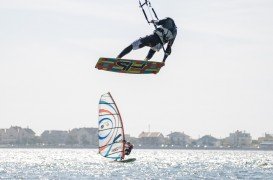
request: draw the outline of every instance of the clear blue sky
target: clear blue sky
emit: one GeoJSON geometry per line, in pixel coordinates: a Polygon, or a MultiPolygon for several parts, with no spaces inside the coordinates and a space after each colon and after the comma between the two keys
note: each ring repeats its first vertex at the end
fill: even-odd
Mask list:
{"type": "MultiPolygon", "coordinates": [[[[173,47],[173,53],[167,61],[166,65],[158,75],[134,75],[118,74],[100,71],[94,68],[99,57],[115,57],[125,47],[137,38],[150,34],[154,28],[146,23],[137,1],[115,0],[111,1],[65,0],[23,0],[0,0],[0,128],[8,128],[12,125],[28,126],[39,134],[44,130],[53,129],[67,130],[72,128],[88,126],[97,127],[97,120],[98,102],[101,94],[110,91],[117,102],[125,123],[126,133],[136,136],[143,130],[147,131],[149,123],[152,131],[159,131],[167,134],[172,131],[181,131],[195,138],[201,135],[210,134],[217,137],[224,137],[236,130],[245,130],[250,133],[256,138],[266,132],[273,133],[273,26],[273,0],[197,0],[193,1],[177,0],[153,0],[152,2],[159,16],[163,18],[169,16],[174,18],[178,27],[178,36],[173,47]]],[[[128,58],[141,59],[147,55],[148,47],[127,55],[128,58]]],[[[153,60],[161,61],[162,53],[155,55],[153,60]]]]}

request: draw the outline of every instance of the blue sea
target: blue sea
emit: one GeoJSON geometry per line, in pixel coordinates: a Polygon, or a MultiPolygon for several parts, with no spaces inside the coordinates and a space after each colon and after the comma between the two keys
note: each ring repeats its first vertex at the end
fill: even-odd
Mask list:
{"type": "Polygon", "coordinates": [[[138,159],[134,162],[130,163],[121,163],[113,162],[100,156],[95,149],[0,149],[0,179],[218,179],[273,179],[273,151],[246,151],[212,150],[133,150],[130,156],[138,159]]]}

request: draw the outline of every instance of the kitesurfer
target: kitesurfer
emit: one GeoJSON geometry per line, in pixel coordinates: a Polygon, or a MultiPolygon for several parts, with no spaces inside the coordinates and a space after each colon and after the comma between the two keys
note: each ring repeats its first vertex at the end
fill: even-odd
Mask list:
{"type": "Polygon", "coordinates": [[[127,140],[124,140],[125,142],[125,155],[129,155],[131,152],[133,148],[133,144],[131,144],[131,143],[126,141],[127,140]]]}
{"type": "Polygon", "coordinates": [[[161,48],[162,50],[163,45],[167,43],[167,47],[165,51],[165,55],[163,59],[163,62],[165,62],[166,58],[171,54],[172,50],[172,46],[176,37],[177,33],[177,28],[173,19],[168,17],[167,18],[160,20],[152,20],[151,23],[153,23],[156,27],[156,28],[153,33],[153,34],[147,36],[139,39],[135,41],[130,45],[123,50],[117,57],[117,58],[121,58],[132,51],[132,50],[136,50],[142,48],[145,46],[151,47],[145,59],[147,61],[151,59],[155,53],[155,52],[160,50],[161,48]]]}

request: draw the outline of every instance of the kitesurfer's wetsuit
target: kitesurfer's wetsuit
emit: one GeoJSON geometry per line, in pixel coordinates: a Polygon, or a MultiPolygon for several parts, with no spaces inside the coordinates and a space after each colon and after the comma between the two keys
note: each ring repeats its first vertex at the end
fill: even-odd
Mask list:
{"type": "Polygon", "coordinates": [[[118,56],[117,58],[121,58],[132,51],[133,50],[139,49],[145,46],[151,47],[151,48],[148,54],[145,59],[145,60],[149,60],[152,58],[156,51],[158,51],[162,48],[162,44],[164,44],[168,43],[167,49],[166,50],[166,54],[169,55],[171,54],[171,48],[176,37],[177,33],[177,28],[173,19],[169,18],[166,18],[158,21],[154,21],[152,22],[156,24],[156,26],[160,26],[154,31],[154,33],[143,38],[141,38],[135,41],[121,52],[118,56]]]}

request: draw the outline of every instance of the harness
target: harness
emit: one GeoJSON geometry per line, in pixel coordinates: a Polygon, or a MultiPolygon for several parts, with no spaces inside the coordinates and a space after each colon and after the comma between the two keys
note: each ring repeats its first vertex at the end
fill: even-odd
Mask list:
{"type": "Polygon", "coordinates": [[[165,43],[174,38],[173,34],[172,33],[169,29],[162,27],[160,27],[155,30],[154,31],[155,34],[158,35],[158,36],[161,40],[164,44],[165,43]]]}

